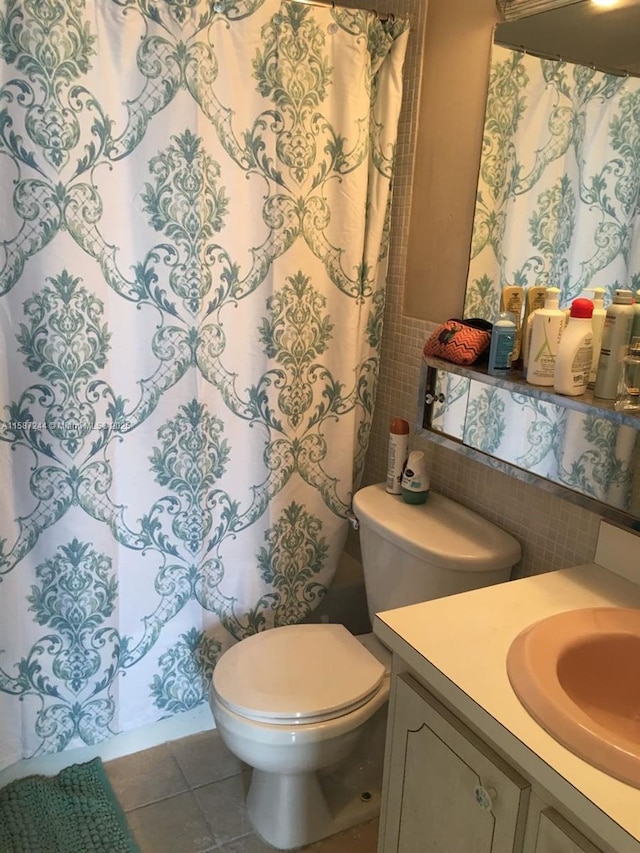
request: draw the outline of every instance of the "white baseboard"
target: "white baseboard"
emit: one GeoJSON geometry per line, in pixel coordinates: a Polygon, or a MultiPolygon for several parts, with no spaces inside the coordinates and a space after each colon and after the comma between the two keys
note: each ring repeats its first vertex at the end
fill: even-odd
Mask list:
{"type": "Polygon", "coordinates": [[[83,763],[99,756],[104,762],[170,741],[175,740],[215,728],[213,717],[208,703],[204,703],[196,709],[162,720],[114,737],[97,745],[68,750],[64,752],[19,761],[0,772],[0,788],[15,779],[34,774],[54,775],[64,768],[72,764],[83,763]]]}

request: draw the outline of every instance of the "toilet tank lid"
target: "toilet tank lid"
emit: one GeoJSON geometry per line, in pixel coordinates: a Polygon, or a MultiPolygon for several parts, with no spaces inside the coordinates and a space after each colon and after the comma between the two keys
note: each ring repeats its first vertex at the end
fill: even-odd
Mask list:
{"type": "Polygon", "coordinates": [[[385,484],[376,484],[357,491],[353,499],[354,513],[363,527],[368,526],[384,538],[409,554],[444,569],[466,571],[487,571],[505,569],[515,565],[521,559],[521,546],[514,537],[473,511],[431,490],[426,503],[417,505],[405,503],[401,497],[386,492],[385,484]]]}

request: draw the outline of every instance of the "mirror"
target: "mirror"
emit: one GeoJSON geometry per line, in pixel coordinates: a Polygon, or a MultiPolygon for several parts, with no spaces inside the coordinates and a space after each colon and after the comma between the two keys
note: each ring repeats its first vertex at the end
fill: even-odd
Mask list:
{"type": "Polygon", "coordinates": [[[516,20],[497,24],[494,35],[494,44],[515,49],[523,49],[536,55],[555,59],[559,58],[616,73],[640,74],[640,0],[618,0],[613,6],[601,6],[590,0],[581,0],[516,20]]]}
{"type": "MultiPolygon", "coordinates": [[[[582,0],[518,20],[497,24],[495,30],[463,316],[493,320],[498,312],[502,288],[508,285],[560,287],[560,308],[568,307],[576,297],[588,295],[595,286],[603,288],[606,307],[617,288],[640,289],[640,162],[636,154],[638,131],[637,115],[640,93],[640,0],[622,0],[606,9],[589,0],[582,0]]],[[[501,0],[510,6],[532,6],[532,0],[501,0]]]]}
{"type": "Polygon", "coordinates": [[[423,426],[445,443],[527,482],[545,485],[566,498],[602,513],[601,505],[610,510],[603,514],[626,524],[640,518],[640,432],[627,421],[617,421],[612,413],[566,406],[563,398],[520,382],[511,382],[486,376],[475,370],[445,364],[429,358],[430,365],[425,367],[424,386],[425,404],[423,426]]]}
{"type": "MultiPolygon", "coordinates": [[[[615,288],[640,289],[640,231],[637,206],[640,189],[640,163],[616,150],[604,153],[605,166],[582,170],[582,151],[575,153],[582,139],[593,140],[585,104],[615,100],[616,117],[627,102],[640,103],[640,0],[619,0],[615,7],[598,7],[590,0],[558,0],[555,8],[498,24],[494,34],[493,98],[488,99],[464,316],[494,320],[498,311],[501,288],[506,284],[560,286],[562,308],[590,287],[604,286],[607,305],[615,288]],[[510,122],[520,122],[527,107],[539,114],[541,141],[520,157],[520,149],[511,148],[510,122]],[[515,223],[505,224],[505,208],[529,194],[530,208],[515,223]],[[617,165],[634,200],[616,209],[622,195],[613,184],[617,165]],[[595,216],[591,232],[584,239],[585,214],[579,211],[580,239],[572,217],[581,203],[595,216]],[[564,171],[580,177],[563,198],[569,180],[564,171]],[[510,246],[525,243],[522,253],[511,258],[510,246]],[[552,173],[548,185],[537,181],[546,168],[552,173]],[[536,76],[535,88],[522,89],[536,76]]],[[[519,374],[497,383],[481,371],[464,371],[445,365],[427,372],[432,405],[426,407],[424,424],[433,436],[527,481],[539,482],[607,516],[621,514],[627,522],[640,518],[640,418],[617,419],[610,403],[587,396],[571,399],[526,384],[519,374]]],[[[536,0],[497,0],[512,18],[519,9],[554,5],[536,0]]],[[[618,120],[609,113],[603,121],[595,114],[605,133],[618,120]]],[[[629,123],[634,140],[638,134],[635,117],[629,123]]],[[[532,126],[523,121],[528,142],[532,126]]]]}

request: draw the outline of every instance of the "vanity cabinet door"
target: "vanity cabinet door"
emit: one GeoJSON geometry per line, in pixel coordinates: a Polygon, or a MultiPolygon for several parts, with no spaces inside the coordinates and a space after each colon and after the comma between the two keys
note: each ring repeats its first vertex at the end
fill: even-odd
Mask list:
{"type": "Polygon", "coordinates": [[[534,833],[533,846],[527,845],[525,849],[535,853],[601,853],[603,852],[583,836],[563,818],[552,809],[546,809],[538,813],[538,820],[534,833]]]}
{"type": "Polygon", "coordinates": [[[379,848],[380,853],[508,853],[521,849],[529,794],[528,784],[434,698],[407,674],[397,678],[395,712],[390,731],[392,739],[387,775],[384,829],[379,848]]]}

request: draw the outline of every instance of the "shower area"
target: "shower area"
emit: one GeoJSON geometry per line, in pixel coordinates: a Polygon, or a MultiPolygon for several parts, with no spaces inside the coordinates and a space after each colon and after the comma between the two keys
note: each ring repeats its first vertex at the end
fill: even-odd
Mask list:
{"type": "Polygon", "coordinates": [[[379,365],[390,235],[391,190],[409,25],[406,15],[382,16],[370,11],[276,0],[4,0],[0,4],[0,331],[0,770],[20,760],[92,745],[205,704],[211,672],[224,649],[253,633],[307,618],[326,595],[344,546],[352,493],[361,480],[373,413],[379,365]]]}

